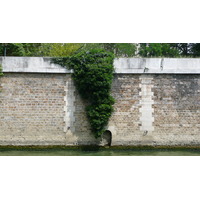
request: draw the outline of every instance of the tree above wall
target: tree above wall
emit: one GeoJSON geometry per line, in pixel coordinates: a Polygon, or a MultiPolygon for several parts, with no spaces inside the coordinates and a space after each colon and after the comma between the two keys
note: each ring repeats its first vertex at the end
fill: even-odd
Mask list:
{"type": "Polygon", "coordinates": [[[41,57],[39,56],[56,57],[69,56],[71,55],[78,50],[81,46],[81,44],[67,43],[1,43],[0,46],[0,56],[36,56],[41,57]]]}
{"type": "Polygon", "coordinates": [[[140,46],[139,51],[139,55],[142,57],[177,57],[179,56],[179,52],[177,48],[175,48],[173,44],[165,43],[141,43],[140,46]]]}
{"type": "Polygon", "coordinates": [[[93,49],[100,49],[105,50],[112,53],[117,57],[134,57],[136,53],[136,45],[131,43],[1,43],[0,46],[0,56],[38,56],[57,57],[61,57],[73,55],[73,54],[81,51],[85,51],[93,49]]]}
{"type": "Polygon", "coordinates": [[[137,56],[144,57],[200,57],[200,43],[0,43],[0,56],[36,56],[41,57],[39,56],[52,57],[61,57],[70,56],[82,51],[86,51],[94,49],[100,49],[105,50],[112,53],[117,57],[133,57],[137,56]]]}
{"type": "Polygon", "coordinates": [[[199,57],[200,55],[200,43],[140,43],[139,54],[139,56],[144,57],[199,57]]]}

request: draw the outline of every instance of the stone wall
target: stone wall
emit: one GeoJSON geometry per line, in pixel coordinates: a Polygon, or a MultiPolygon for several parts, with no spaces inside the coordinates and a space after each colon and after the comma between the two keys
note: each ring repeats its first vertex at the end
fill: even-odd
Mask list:
{"type": "Polygon", "coordinates": [[[154,116],[155,138],[154,136],[156,142],[163,145],[167,144],[171,145],[182,144],[200,144],[200,75],[158,75],[154,77],[154,85],[153,89],[154,95],[153,99],[154,99],[154,116]]]}
{"type": "MultiPolygon", "coordinates": [[[[115,60],[115,67],[116,71],[114,78],[112,89],[112,94],[116,101],[114,108],[114,112],[106,129],[112,133],[112,145],[200,145],[200,73],[199,59],[191,59],[192,71],[196,65],[194,73],[175,72],[165,66],[171,66],[175,63],[180,67],[180,63],[184,63],[182,59],[179,61],[175,60],[169,65],[169,60],[163,60],[157,59],[157,64],[155,58],[154,60],[134,59],[115,60]],[[154,73],[155,67],[163,66],[158,73],[154,73]],[[148,73],[144,71],[148,67],[148,73]]],[[[2,58],[4,72],[4,76],[0,77],[0,145],[87,145],[94,144],[103,145],[101,138],[95,139],[91,133],[89,124],[84,110],[85,104],[78,94],[74,86],[71,76],[71,72],[50,64],[48,59],[44,60],[36,58],[26,58],[23,65],[23,57],[20,61],[15,58],[2,58]],[[37,63],[36,68],[34,73],[34,63],[37,63]],[[41,70],[38,65],[42,65],[41,70]],[[13,68],[17,68],[16,73],[13,68]]],[[[185,60],[186,66],[182,64],[185,71],[189,70],[188,60],[185,60]]]]}
{"type": "Polygon", "coordinates": [[[122,75],[120,74],[115,76],[113,87],[113,95],[116,99],[115,110],[109,124],[111,131],[113,129],[113,139],[112,144],[115,145],[190,145],[200,145],[200,75],[166,75],[168,74],[160,75],[154,75],[150,74],[136,75],[131,74],[122,75]]]}
{"type": "Polygon", "coordinates": [[[70,75],[67,76],[62,74],[57,75],[53,74],[32,74],[10,73],[4,73],[4,76],[0,78],[1,89],[0,96],[0,145],[11,144],[19,145],[24,144],[37,144],[41,145],[50,144],[65,144],[65,135],[63,131],[64,121],[63,119],[64,115],[64,84],[70,75]]]}

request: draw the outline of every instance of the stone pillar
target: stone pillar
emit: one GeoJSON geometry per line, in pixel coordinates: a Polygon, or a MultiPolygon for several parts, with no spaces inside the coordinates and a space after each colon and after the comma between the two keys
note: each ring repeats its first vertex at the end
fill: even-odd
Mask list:
{"type": "Polygon", "coordinates": [[[140,112],[140,123],[141,121],[140,131],[142,131],[144,136],[154,131],[154,125],[153,127],[154,118],[153,116],[154,108],[152,108],[153,103],[154,105],[153,95],[154,95],[152,91],[153,85],[153,76],[151,75],[146,75],[146,74],[140,76],[141,83],[140,84],[141,92],[138,94],[141,96],[140,105],[141,106],[139,110],[140,112]]]}
{"type": "Polygon", "coordinates": [[[74,114],[75,110],[75,87],[72,79],[71,76],[67,79],[66,83],[65,90],[64,102],[65,100],[64,112],[65,112],[64,116],[64,120],[65,124],[64,127],[64,131],[66,134],[66,145],[75,145],[76,143],[76,137],[74,136],[75,130],[75,118],[74,114]]]}

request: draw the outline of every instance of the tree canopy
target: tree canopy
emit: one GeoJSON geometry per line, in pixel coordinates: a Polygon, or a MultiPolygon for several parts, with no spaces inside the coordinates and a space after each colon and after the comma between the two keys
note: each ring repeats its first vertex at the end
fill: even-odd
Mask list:
{"type": "Polygon", "coordinates": [[[137,56],[142,57],[200,57],[200,43],[0,43],[0,56],[25,56],[58,57],[62,57],[69,56],[73,55],[82,51],[89,51],[93,49],[100,49],[105,50],[112,53],[117,57],[133,57],[137,56]]]}
{"type": "Polygon", "coordinates": [[[179,52],[178,49],[173,46],[173,44],[165,43],[142,43],[141,45],[140,43],[139,54],[140,56],[145,57],[163,57],[161,56],[170,57],[177,57],[179,56],[179,52]]]}
{"type": "Polygon", "coordinates": [[[132,57],[136,56],[136,52],[137,48],[135,43],[84,43],[82,47],[83,50],[100,49],[105,50],[114,54],[116,58],[117,57],[132,57]]]}
{"type": "Polygon", "coordinates": [[[38,56],[57,57],[69,56],[71,55],[79,49],[82,45],[77,43],[1,43],[0,46],[0,56],[38,56]]]}
{"type": "Polygon", "coordinates": [[[139,55],[142,57],[199,57],[200,55],[200,43],[141,43],[140,46],[139,51],[139,55]]]}
{"type": "Polygon", "coordinates": [[[0,56],[39,56],[56,57],[60,57],[69,56],[73,54],[81,51],[85,51],[95,49],[100,49],[105,50],[109,52],[114,53],[116,57],[131,57],[135,56],[136,49],[136,45],[135,44],[127,43],[1,43],[0,46],[0,56]]]}

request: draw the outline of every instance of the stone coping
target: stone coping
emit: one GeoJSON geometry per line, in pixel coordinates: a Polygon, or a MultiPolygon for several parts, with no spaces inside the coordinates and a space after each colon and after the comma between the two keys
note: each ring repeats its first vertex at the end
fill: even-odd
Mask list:
{"type": "MultiPolygon", "coordinates": [[[[115,73],[124,74],[122,73],[129,74],[200,74],[200,58],[115,58],[114,63],[115,73]]],[[[73,70],[68,70],[61,66],[53,63],[51,63],[51,57],[0,57],[0,64],[2,64],[4,73],[8,72],[29,73],[73,73],[73,70]]]]}

